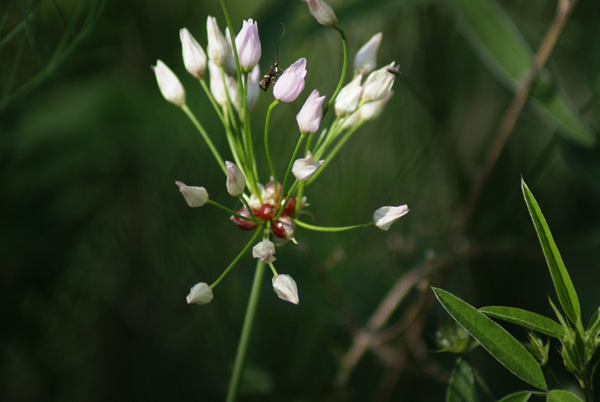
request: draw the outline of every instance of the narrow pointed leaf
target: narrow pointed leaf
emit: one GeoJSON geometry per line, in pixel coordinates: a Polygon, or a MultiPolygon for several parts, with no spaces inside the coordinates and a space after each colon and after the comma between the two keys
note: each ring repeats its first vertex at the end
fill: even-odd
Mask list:
{"type": "Polygon", "coordinates": [[[479,309],[479,311],[490,317],[513,323],[538,332],[559,339],[563,339],[564,331],[561,325],[555,321],[551,319],[538,314],[523,309],[499,306],[490,306],[479,309]]]}
{"type": "Polygon", "coordinates": [[[570,392],[562,390],[552,390],[548,395],[546,401],[549,402],[583,402],[582,400],[570,392]]]}
{"type": "MultiPolygon", "coordinates": [[[[460,14],[464,23],[466,37],[472,45],[476,53],[501,82],[514,91],[518,88],[519,84],[530,70],[533,64],[534,53],[504,11],[492,0],[458,0],[460,14]]],[[[590,148],[598,142],[595,134],[582,119],[579,113],[569,100],[562,92],[553,89],[549,72],[544,69],[539,77],[546,88],[533,94],[534,110],[543,119],[559,127],[559,134],[569,141],[590,148]]]]}
{"type": "Polygon", "coordinates": [[[477,402],[477,399],[475,389],[475,382],[472,368],[466,361],[461,358],[456,363],[450,382],[446,402],[477,402]]]}
{"type": "Polygon", "coordinates": [[[522,391],[507,396],[498,401],[499,402],[527,402],[530,398],[532,396],[532,392],[528,391],[522,391]]]}
{"type": "Polygon", "coordinates": [[[589,324],[588,325],[588,331],[590,335],[595,336],[599,331],[600,333],[600,307],[594,314],[590,320],[589,324]]]}
{"type": "Polygon", "coordinates": [[[484,348],[497,360],[520,379],[539,389],[546,389],[546,383],[541,368],[533,356],[517,340],[498,324],[467,303],[448,292],[437,288],[433,288],[437,298],[452,317],[484,348]]]}
{"type": "Polygon", "coordinates": [[[577,294],[559,251],[555,243],[549,228],[538,204],[533,195],[522,179],[522,189],[525,200],[542,248],[554,285],[560,304],[568,318],[574,323],[580,322],[581,318],[580,306],[577,294]]]}

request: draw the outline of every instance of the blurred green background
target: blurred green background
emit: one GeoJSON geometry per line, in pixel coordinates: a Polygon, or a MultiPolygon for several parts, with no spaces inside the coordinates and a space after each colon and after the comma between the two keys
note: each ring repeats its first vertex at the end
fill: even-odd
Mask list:
{"type": "MultiPolygon", "coordinates": [[[[204,47],[207,14],[216,16],[222,29],[226,27],[218,1],[154,2],[4,0],[0,10],[0,401],[222,401],[231,369],[255,265],[248,255],[216,290],[213,302],[205,307],[187,306],[184,298],[194,282],[215,280],[249,238],[215,208],[188,209],[173,181],[205,186],[213,199],[235,208],[212,156],[182,112],[162,99],[150,67],[159,57],[171,67],[186,87],[189,103],[224,154],[226,145],[219,123],[199,85],[185,71],[181,59],[178,29],[186,26],[204,47]]],[[[337,158],[306,193],[316,224],[335,226],[366,222],[380,205],[408,204],[411,212],[387,232],[372,229],[328,235],[297,229],[298,245],[289,244],[277,250],[277,269],[295,277],[302,301],[297,307],[279,300],[265,280],[240,401],[442,401],[455,355],[433,353],[435,329],[449,320],[425,285],[413,291],[393,314],[379,343],[359,361],[344,387],[335,384],[343,354],[396,280],[425,260],[452,259],[427,279],[476,305],[509,305],[553,316],[546,297],[555,294],[520,191],[521,175],[536,195],[580,295],[585,318],[600,305],[600,152],[598,146],[582,146],[570,141],[529,102],[490,177],[463,236],[454,236],[458,218],[513,93],[475,39],[455,0],[330,1],[348,37],[351,61],[359,47],[378,31],[384,32],[378,60],[381,65],[396,61],[402,71],[383,116],[363,126],[337,158]]],[[[286,165],[297,139],[295,115],[311,89],[331,95],[341,70],[341,45],[337,33],[316,24],[301,1],[263,0],[227,0],[234,28],[247,18],[257,20],[263,48],[262,71],[273,62],[283,22],[286,28],[278,58],[284,68],[300,57],[308,58],[307,90],[296,102],[279,106],[273,115],[271,135],[275,166],[281,171],[286,165]]],[[[547,80],[534,87],[535,96],[564,95],[596,140],[600,119],[600,2],[584,0],[576,7],[549,61],[547,80]]],[[[555,1],[501,0],[498,4],[528,45],[536,50],[555,14],[555,1]]],[[[497,398],[525,386],[484,353],[476,350],[471,357],[497,398]]],[[[265,112],[273,96],[262,92],[252,120],[254,134],[262,133],[265,112]]],[[[575,380],[563,371],[554,346],[550,358],[565,385],[575,380]]],[[[523,330],[510,328],[521,341],[526,338],[523,330]]],[[[263,151],[258,153],[260,166],[266,167],[263,151]]]]}

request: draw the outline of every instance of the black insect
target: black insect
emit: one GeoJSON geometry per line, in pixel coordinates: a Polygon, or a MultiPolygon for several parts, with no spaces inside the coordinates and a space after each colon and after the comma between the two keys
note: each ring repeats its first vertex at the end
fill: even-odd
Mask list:
{"type": "Polygon", "coordinates": [[[387,70],[390,73],[394,75],[401,75],[401,72],[399,71],[399,67],[388,67],[387,70]]]}
{"type": "Polygon", "coordinates": [[[281,71],[278,65],[278,60],[279,46],[282,38],[285,31],[285,27],[282,23],[283,27],[283,31],[281,36],[279,42],[276,53],[276,59],[274,63],[268,70],[259,83],[261,89],[266,92],[271,84],[275,83],[281,71]]]}

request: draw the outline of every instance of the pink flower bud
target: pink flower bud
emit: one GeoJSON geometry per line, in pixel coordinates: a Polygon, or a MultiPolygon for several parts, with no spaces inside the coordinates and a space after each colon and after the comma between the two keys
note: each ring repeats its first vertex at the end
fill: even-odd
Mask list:
{"type": "Polygon", "coordinates": [[[307,73],[306,68],[306,58],[301,58],[285,70],[276,82],[273,89],[274,98],[282,102],[292,102],[298,97],[304,88],[305,84],[304,79],[307,73]]]}
{"type": "Polygon", "coordinates": [[[258,33],[257,22],[255,22],[251,19],[243,22],[243,27],[236,37],[235,42],[238,54],[238,57],[241,69],[246,72],[250,72],[257,64],[261,56],[261,46],[258,33]]]}
{"type": "Polygon", "coordinates": [[[293,220],[288,216],[281,216],[277,221],[273,222],[271,228],[271,232],[276,236],[282,239],[290,239],[293,237],[295,229],[295,224],[293,220]]]}
{"type": "Polygon", "coordinates": [[[313,133],[318,130],[323,116],[322,106],[326,96],[320,96],[319,92],[315,88],[311,93],[305,102],[302,108],[296,117],[299,128],[302,133],[313,133]]]}
{"type": "Polygon", "coordinates": [[[242,195],[245,188],[246,180],[243,174],[237,166],[233,163],[229,161],[224,162],[226,166],[227,176],[226,186],[229,194],[234,197],[238,197],[242,195]]]}
{"type": "Polygon", "coordinates": [[[318,23],[322,25],[332,27],[337,24],[337,18],[334,11],[331,6],[322,0],[301,0],[307,2],[311,13],[318,23]]]}
{"type": "Polygon", "coordinates": [[[187,28],[180,29],[180,37],[182,45],[182,53],[185,67],[188,72],[197,79],[203,78],[206,69],[207,57],[203,49],[193,37],[187,29],[187,28]]]}
{"type": "Polygon", "coordinates": [[[161,93],[166,100],[178,106],[183,105],[186,101],[185,91],[181,83],[177,77],[161,60],[157,60],[156,66],[152,67],[154,71],[161,93]]]}
{"type": "Polygon", "coordinates": [[[295,282],[292,277],[286,274],[282,274],[280,275],[275,275],[272,280],[274,290],[279,298],[285,301],[295,304],[299,304],[299,299],[297,286],[295,282]]]}
{"type": "Polygon", "coordinates": [[[397,207],[389,206],[382,207],[376,210],[373,216],[373,222],[375,226],[383,230],[388,230],[391,225],[401,217],[405,215],[409,212],[407,205],[395,206],[397,207]]]}
{"type": "MultiPolygon", "coordinates": [[[[254,221],[243,219],[234,215],[230,218],[241,230],[248,231],[255,229],[258,225],[254,221]]],[[[251,219],[251,216],[247,209],[244,207],[237,211],[237,214],[251,219]]],[[[256,210],[255,212],[253,208],[253,213],[256,214],[256,210]]]]}
{"type": "Polygon", "coordinates": [[[362,46],[355,56],[354,65],[356,71],[360,74],[364,75],[368,74],[375,69],[376,65],[376,57],[377,53],[382,37],[382,33],[380,32],[372,37],[366,44],[362,46]]]}

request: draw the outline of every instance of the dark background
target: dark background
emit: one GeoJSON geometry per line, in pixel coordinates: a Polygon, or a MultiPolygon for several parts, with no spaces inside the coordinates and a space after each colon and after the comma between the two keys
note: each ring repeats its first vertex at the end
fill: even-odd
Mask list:
{"type": "MultiPolygon", "coordinates": [[[[222,401],[235,353],[255,263],[248,255],[216,289],[213,303],[203,307],[186,305],[185,296],[194,282],[215,280],[249,239],[215,208],[188,209],[173,182],[206,186],[212,198],[234,208],[214,159],[185,115],[162,98],[150,67],[160,57],[182,79],[191,106],[224,154],[227,146],[219,123],[201,89],[182,67],[178,29],[185,26],[206,47],[206,15],[216,16],[222,30],[226,26],[218,1],[3,1],[0,10],[0,401],[222,401]]],[[[490,177],[464,235],[455,238],[455,225],[513,92],[499,81],[476,47],[468,41],[454,1],[355,1],[331,1],[348,38],[351,62],[358,48],[379,30],[384,34],[377,61],[382,65],[395,60],[402,71],[383,116],[361,128],[337,158],[306,193],[316,224],[337,226],[366,222],[378,206],[408,204],[412,211],[386,233],[374,228],[330,235],[297,229],[298,244],[277,248],[277,269],[294,277],[299,287],[301,303],[296,306],[278,300],[266,279],[239,401],[442,401],[455,356],[433,353],[435,329],[449,319],[426,287],[412,292],[390,319],[382,353],[366,353],[343,388],[334,385],[340,362],[356,330],[364,325],[397,278],[422,263],[428,253],[435,260],[451,256],[453,261],[428,279],[476,306],[508,304],[554,317],[546,296],[556,297],[519,188],[522,176],[538,199],[578,291],[586,321],[598,307],[600,234],[600,152],[566,143],[528,104],[490,177]]],[[[301,1],[228,1],[234,28],[248,17],[258,21],[263,51],[261,66],[264,72],[273,61],[283,22],[286,27],[278,59],[284,68],[300,57],[308,58],[307,89],[297,102],[279,106],[273,116],[271,134],[274,162],[280,172],[286,165],[297,138],[295,116],[309,90],[316,88],[330,97],[341,71],[341,45],[336,32],[316,24],[301,1]]],[[[592,129],[600,125],[600,5],[595,1],[581,1],[568,23],[549,62],[553,88],[563,90],[592,129]]],[[[503,1],[498,2],[531,47],[536,50],[554,16],[554,1],[503,1]]],[[[527,387],[479,349],[470,355],[496,397],[527,387]]],[[[258,144],[271,94],[261,93],[252,121],[258,144]]],[[[562,367],[553,343],[550,360],[565,386],[577,386],[562,367]]],[[[258,152],[262,181],[268,177],[263,151],[258,152]]],[[[509,327],[520,340],[527,339],[523,329],[509,327]]]]}

